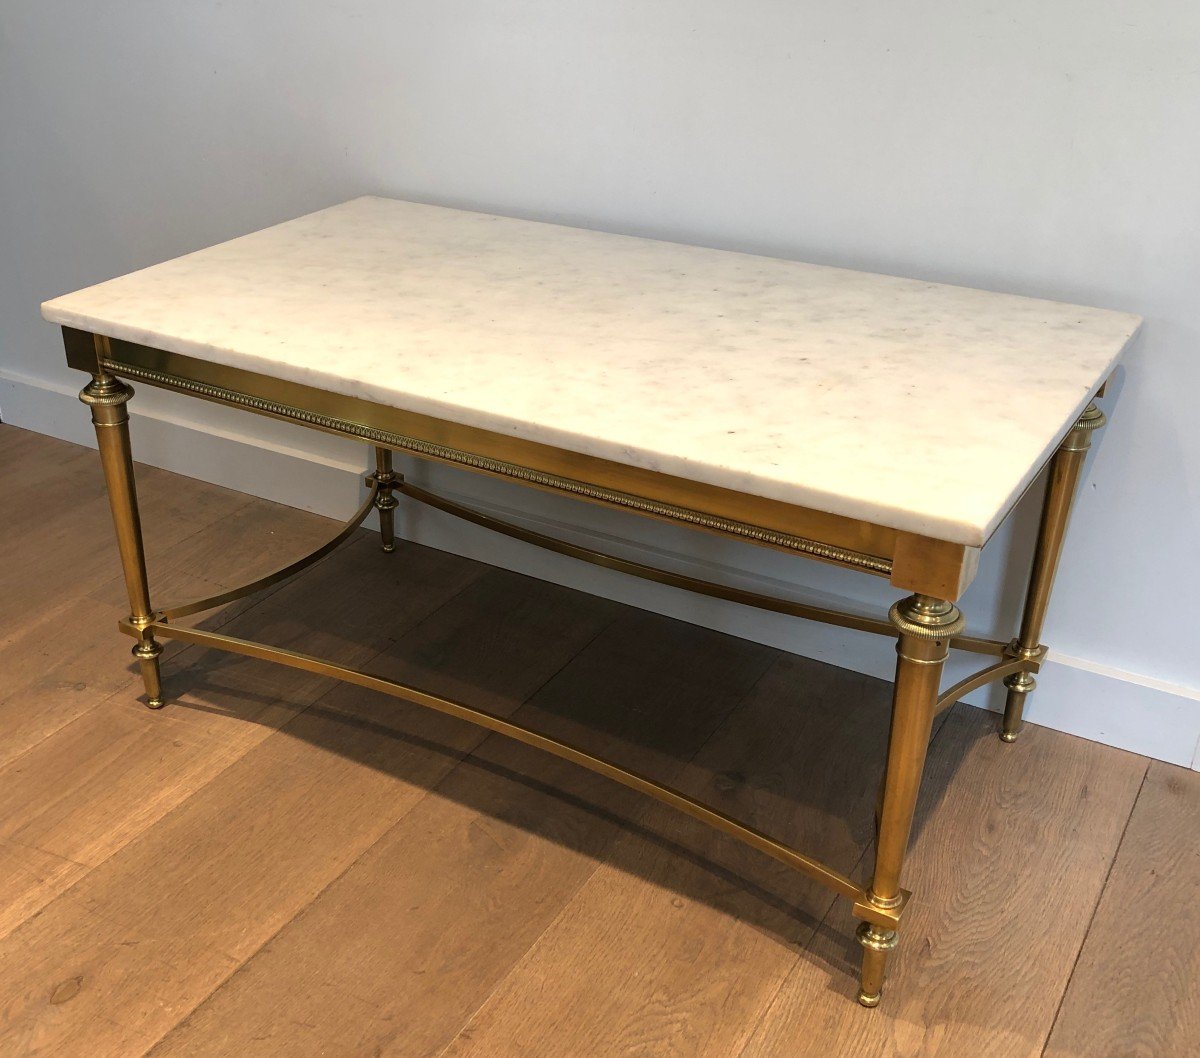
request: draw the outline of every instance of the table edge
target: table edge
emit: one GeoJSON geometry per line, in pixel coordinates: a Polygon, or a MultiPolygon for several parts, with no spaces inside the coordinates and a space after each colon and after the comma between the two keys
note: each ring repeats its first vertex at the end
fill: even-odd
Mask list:
{"type": "Polygon", "coordinates": [[[975,575],[980,547],[916,534],[880,524],[686,479],[377,403],[68,326],[61,327],[69,366],[92,373],[102,369],[153,385],[364,441],[582,499],[885,577],[896,587],[949,599],[957,599],[975,575]]]}

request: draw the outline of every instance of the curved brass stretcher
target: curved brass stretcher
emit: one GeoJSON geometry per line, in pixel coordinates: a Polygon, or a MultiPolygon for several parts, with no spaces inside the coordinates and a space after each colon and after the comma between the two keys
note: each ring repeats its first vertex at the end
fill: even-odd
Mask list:
{"type": "MultiPolygon", "coordinates": [[[[379,459],[390,476],[383,485],[378,473],[367,477],[368,497],[333,538],[309,554],[247,584],[209,597],[155,611],[149,623],[137,624],[128,617],[120,622],[121,630],[135,638],[175,639],[332,677],[461,719],[573,762],[663,802],[747,844],[818,881],[862,908],[860,917],[890,929],[898,919],[902,904],[883,910],[868,903],[866,889],[843,874],[677,790],[564,742],[466,704],[434,695],[395,680],[298,652],[207,630],[173,624],[178,619],[211,610],[276,585],[316,563],[352,537],[373,510],[393,489],[412,499],[519,540],[649,580],[767,610],[887,636],[895,635],[888,621],[754,594],[649,567],[575,545],[487,516],[404,481],[390,470],[390,452],[381,448],[379,459]]],[[[939,710],[953,704],[959,694],[1014,671],[1036,671],[1035,660],[1010,659],[984,669],[939,701],[939,710]]],[[[978,653],[1004,655],[1007,646],[997,641],[958,636],[950,645],[978,653]]]]}

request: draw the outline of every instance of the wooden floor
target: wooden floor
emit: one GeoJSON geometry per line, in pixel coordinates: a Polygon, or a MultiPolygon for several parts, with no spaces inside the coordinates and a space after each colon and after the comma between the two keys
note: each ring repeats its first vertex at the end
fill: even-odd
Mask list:
{"type": "MultiPolygon", "coordinates": [[[[125,605],[95,453],[7,426],[0,433],[0,1056],[113,1056],[446,1056],[482,1058],[900,1056],[1195,1056],[1200,1025],[1200,775],[1032,726],[1013,747],[998,742],[991,716],[962,706],[948,712],[934,737],[906,884],[915,891],[882,1007],[870,1012],[854,1003],[858,952],[846,903],[752,852],[597,776],[462,724],[353,687],[254,661],[172,646],[164,659],[169,707],[148,712],[115,620],[125,605]]],[[[219,614],[209,624],[403,678],[583,743],[706,799],[858,877],[865,873],[890,690],[885,683],[412,544],[386,557],[368,532],[285,587],[219,614]]],[[[331,523],[291,509],[145,467],[138,469],[153,580],[162,603],[249,579],[323,539],[331,523]]]]}

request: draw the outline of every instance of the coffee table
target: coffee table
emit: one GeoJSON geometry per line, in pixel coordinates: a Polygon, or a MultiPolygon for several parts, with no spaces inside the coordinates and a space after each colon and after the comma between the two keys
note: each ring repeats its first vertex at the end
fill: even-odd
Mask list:
{"type": "Polygon", "coordinates": [[[864,952],[858,1002],[875,1007],[908,894],[900,876],[934,717],[971,690],[998,679],[1008,688],[1000,738],[1017,739],[1024,705],[1046,653],[1041,634],[1073,499],[1092,435],[1106,420],[1094,402],[1141,321],[1123,313],[366,196],[49,301],[42,314],[62,327],[68,364],[92,375],[81,395],[95,426],[131,608],[119,628],[132,637],[150,708],[162,707],[161,640],[176,639],[328,675],[463,719],[574,762],[653,797],[778,859],[852,901],[864,952]],[[878,801],[874,875],[865,886],[793,848],[644,775],[470,705],[306,654],[179,623],[288,578],[327,554],[377,511],[384,552],[393,551],[399,495],[527,542],[661,583],[767,610],[895,638],[898,654],[888,750],[878,801]],[[129,379],[359,440],[375,449],[362,506],[328,544],[243,587],[173,606],[152,605],[145,566],[128,425],[129,379]],[[885,618],[772,598],[627,561],[498,520],[407,481],[393,466],[396,451],[882,577],[903,593],[885,618]],[[1049,474],[1021,626],[1011,642],[968,636],[956,602],[973,578],[981,549],[1047,463],[1049,474]],[[981,671],[943,691],[940,676],[950,648],[987,657],[981,671]]]}

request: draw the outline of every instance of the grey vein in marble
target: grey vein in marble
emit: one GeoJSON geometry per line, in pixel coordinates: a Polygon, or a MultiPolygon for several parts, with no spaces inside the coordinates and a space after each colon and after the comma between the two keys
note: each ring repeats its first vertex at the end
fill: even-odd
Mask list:
{"type": "Polygon", "coordinates": [[[1135,315],[391,200],[367,196],[49,301],[42,313],[50,321],[690,479],[970,545],[984,544],[1109,372],[1141,322],[1135,315]]]}

